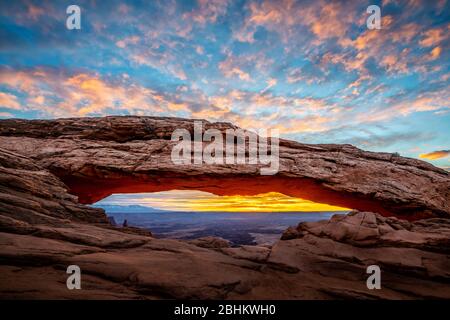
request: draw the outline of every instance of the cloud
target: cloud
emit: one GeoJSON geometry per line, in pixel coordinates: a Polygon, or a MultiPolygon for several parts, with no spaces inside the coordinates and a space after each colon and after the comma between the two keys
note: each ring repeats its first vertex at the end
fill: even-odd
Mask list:
{"type": "Polygon", "coordinates": [[[434,160],[439,159],[446,157],[450,155],[450,150],[437,150],[439,151],[434,151],[429,153],[421,154],[420,153],[419,158],[430,160],[434,160]]]}
{"type": "Polygon", "coordinates": [[[136,36],[129,36],[117,41],[116,44],[116,46],[120,48],[124,48],[131,44],[135,45],[140,41],[140,37],[135,35],[136,36]]]}
{"type": "Polygon", "coordinates": [[[441,47],[435,47],[430,53],[430,60],[436,60],[440,56],[442,51],[441,47]]]}
{"type": "Polygon", "coordinates": [[[20,110],[21,108],[16,96],[14,95],[2,92],[0,92],[0,107],[2,107],[10,109],[20,110]]]}
{"type": "Polygon", "coordinates": [[[167,53],[152,52],[151,49],[141,53],[131,54],[131,60],[139,65],[145,65],[170,75],[180,80],[187,80],[187,76],[180,64],[172,61],[177,61],[174,57],[167,53]]]}
{"type": "Polygon", "coordinates": [[[197,54],[202,55],[206,52],[205,51],[203,47],[201,46],[196,46],[196,47],[195,49],[197,54]]]}
{"type": "Polygon", "coordinates": [[[228,52],[226,59],[220,62],[218,66],[223,75],[228,78],[233,77],[237,77],[242,80],[248,82],[253,80],[249,72],[245,70],[250,69],[261,70],[261,66],[267,60],[261,55],[235,56],[228,52]]]}
{"type": "Polygon", "coordinates": [[[367,4],[354,1],[245,0],[241,2],[200,0],[193,3],[178,1],[129,2],[125,5],[113,2],[87,2],[82,6],[85,13],[89,12],[89,19],[82,19],[82,33],[68,32],[64,27],[65,14],[50,1],[41,3],[27,1],[0,3],[0,16],[9,18],[0,21],[0,38],[6,39],[0,46],[0,60],[4,62],[0,70],[0,87],[3,115],[39,117],[94,116],[113,114],[153,115],[204,118],[211,121],[228,121],[244,127],[279,128],[282,134],[297,137],[310,133],[317,136],[316,142],[349,139],[369,148],[407,144],[427,140],[439,145],[448,130],[444,126],[450,111],[448,56],[450,24],[445,19],[445,3],[429,4],[424,1],[384,1],[382,8],[382,30],[366,29],[367,4]],[[393,126],[394,135],[361,133],[358,129],[388,123],[393,126]],[[437,132],[433,137],[409,136],[407,129],[398,133],[396,129],[405,120],[418,132],[437,132]],[[346,127],[355,128],[356,133],[344,130],[346,136],[332,136],[331,131],[346,127]],[[37,8],[28,10],[30,2],[37,8]]]}
{"type": "Polygon", "coordinates": [[[411,65],[417,63],[412,57],[411,50],[402,47],[406,44],[410,44],[417,36],[420,32],[421,26],[413,22],[402,24],[391,16],[387,15],[382,18],[382,30],[366,30],[359,35],[353,40],[346,38],[342,38],[339,42],[341,49],[339,52],[329,52],[324,55],[321,62],[325,65],[330,63],[343,65],[346,71],[350,72],[355,71],[363,75],[368,75],[370,71],[367,63],[372,60],[376,62],[378,66],[385,68],[390,73],[409,73],[411,65]]]}
{"type": "Polygon", "coordinates": [[[251,79],[250,75],[246,72],[237,67],[233,67],[230,69],[226,69],[222,67],[221,69],[226,77],[231,77],[235,75],[239,77],[239,79],[246,81],[250,81],[251,79]]]}
{"type": "Polygon", "coordinates": [[[409,73],[407,56],[409,51],[407,50],[403,50],[400,54],[394,55],[396,54],[392,54],[384,56],[380,62],[381,66],[385,67],[388,73],[406,73],[404,74],[409,73]]]}
{"type": "Polygon", "coordinates": [[[276,78],[269,78],[266,82],[267,86],[260,92],[262,93],[266,92],[268,90],[273,87],[277,85],[278,81],[276,78]]]}
{"type": "Polygon", "coordinates": [[[450,24],[447,24],[449,25],[440,28],[436,28],[432,29],[426,31],[422,33],[423,36],[419,43],[422,47],[429,47],[439,45],[440,43],[448,38],[448,33],[450,29],[450,24]]]}
{"type": "Polygon", "coordinates": [[[32,5],[34,4],[29,4],[27,10],[27,16],[31,19],[36,21],[37,20],[46,13],[43,7],[32,5]]]}
{"type": "Polygon", "coordinates": [[[384,101],[384,105],[375,106],[363,113],[358,114],[356,117],[358,122],[364,123],[365,122],[378,122],[400,117],[404,117],[416,112],[439,111],[444,111],[450,108],[450,94],[446,88],[445,88],[434,91],[416,94],[418,95],[414,97],[408,97],[408,95],[401,95],[395,99],[387,99],[384,101]]]}
{"type": "Polygon", "coordinates": [[[294,84],[300,82],[304,82],[310,85],[316,83],[320,83],[324,81],[324,77],[321,70],[312,64],[307,64],[306,66],[289,68],[286,72],[286,81],[290,84],[294,84]]]}
{"type": "Polygon", "coordinates": [[[250,13],[246,18],[242,26],[234,31],[233,37],[242,42],[255,42],[254,36],[259,27],[263,27],[267,30],[277,33],[285,44],[291,42],[296,36],[298,37],[298,28],[307,28],[311,34],[315,36],[316,40],[315,44],[319,44],[328,39],[335,38],[343,38],[356,20],[355,15],[348,14],[349,11],[356,11],[356,5],[351,2],[342,3],[338,2],[317,1],[305,2],[307,1],[296,2],[289,0],[274,1],[266,0],[260,3],[254,2],[250,2],[247,7],[250,13]]]}
{"type": "Polygon", "coordinates": [[[8,112],[0,112],[0,117],[7,118],[9,118],[13,117],[13,114],[12,114],[8,112]]]}
{"type": "Polygon", "coordinates": [[[308,22],[311,30],[318,39],[322,41],[331,38],[337,38],[341,41],[344,40],[351,26],[356,20],[355,15],[349,14],[344,14],[347,10],[351,11],[355,9],[355,7],[348,3],[332,2],[326,2],[328,3],[322,4],[318,15],[313,15],[308,22]]]}
{"type": "MultiPolygon", "coordinates": [[[[369,130],[361,130],[356,137],[337,138],[335,142],[342,143],[347,143],[363,148],[370,148],[385,149],[397,144],[412,143],[416,143],[422,141],[430,141],[430,139],[435,138],[433,134],[418,131],[404,132],[389,132],[387,127],[386,129],[387,133],[378,134],[374,133],[369,130]]],[[[347,132],[348,137],[353,133],[347,132]]]]}
{"type": "Polygon", "coordinates": [[[106,80],[96,74],[88,73],[78,73],[72,74],[65,72],[59,72],[54,69],[40,69],[23,71],[1,70],[0,75],[0,85],[5,85],[9,88],[16,91],[17,95],[0,92],[0,106],[15,109],[35,110],[43,115],[56,117],[67,116],[105,115],[112,110],[129,113],[150,113],[176,111],[186,109],[185,105],[175,96],[133,83],[125,77],[121,80],[106,80]]]}
{"type": "Polygon", "coordinates": [[[219,17],[225,15],[227,11],[227,8],[229,4],[229,0],[198,0],[197,8],[188,13],[185,13],[183,16],[184,19],[191,19],[197,23],[201,25],[205,25],[207,23],[215,23],[219,17]]]}

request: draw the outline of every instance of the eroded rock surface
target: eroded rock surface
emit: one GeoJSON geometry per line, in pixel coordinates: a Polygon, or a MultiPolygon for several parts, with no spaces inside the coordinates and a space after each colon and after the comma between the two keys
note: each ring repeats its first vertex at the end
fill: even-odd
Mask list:
{"type": "Polygon", "coordinates": [[[199,238],[189,241],[189,243],[193,244],[199,247],[217,249],[230,247],[230,241],[227,240],[219,237],[206,236],[208,237],[205,237],[199,238]]]}
{"type": "MultiPolygon", "coordinates": [[[[393,215],[409,220],[431,217],[450,217],[450,174],[423,161],[401,157],[395,154],[368,152],[349,145],[309,145],[280,139],[280,171],[274,176],[261,176],[259,170],[263,165],[175,165],[170,158],[172,147],[177,143],[170,140],[172,132],[176,129],[186,129],[192,133],[194,126],[193,120],[175,118],[129,117],[79,118],[52,120],[22,120],[16,119],[0,120],[0,147],[29,157],[42,167],[47,169],[58,177],[68,186],[70,193],[78,196],[81,203],[93,203],[113,193],[153,192],[175,189],[192,189],[206,191],[221,195],[243,194],[248,195],[274,191],[319,202],[365,211],[377,212],[385,216],[393,215]]],[[[237,128],[229,123],[210,123],[203,120],[203,129],[215,128],[223,131],[237,128]]]]}
{"type": "Polygon", "coordinates": [[[272,247],[245,246],[230,249],[221,239],[208,238],[192,243],[174,240],[153,238],[150,233],[129,228],[120,228],[110,225],[103,212],[78,203],[75,197],[67,193],[66,186],[55,176],[41,166],[40,162],[0,148],[0,290],[0,299],[150,299],[174,298],[199,299],[328,299],[339,298],[378,299],[450,298],[450,269],[449,252],[450,220],[438,218],[409,222],[368,212],[354,212],[348,216],[336,215],[331,220],[311,223],[302,223],[292,228],[272,247]],[[382,272],[382,290],[369,290],[366,286],[366,267],[373,264],[380,265],[382,272]],[[82,290],[68,290],[66,286],[66,267],[74,264],[80,266],[82,273],[82,290]]]}
{"type": "MultiPolygon", "coordinates": [[[[367,265],[377,265],[383,270],[382,277],[383,288],[394,291],[407,292],[412,296],[423,298],[433,297],[437,294],[442,297],[450,295],[450,219],[427,219],[415,222],[383,217],[375,213],[354,211],[347,215],[334,215],[329,221],[309,222],[300,223],[296,228],[291,228],[284,233],[281,241],[277,242],[272,248],[268,262],[296,273],[310,272],[319,273],[327,278],[331,275],[342,280],[354,281],[358,279],[357,274],[362,275],[367,265]]],[[[322,290],[338,297],[350,297],[357,293],[346,289],[328,286],[322,290]]],[[[360,286],[361,293],[365,290],[360,286]]]]}
{"type": "Polygon", "coordinates": [[[0,149],[0,219],[6,221],[15,220],[19,220],[23,222],[20,228],[26,229],[25,222],[30,228],[37,224],[44,224],[52,226],[58,226],[65,222],[64,218],[74,221],[80,221],[96,223],[108,223],[106,218],[102,209],[96,209],[87,207],[78,203],[77,197],[68,193],[67,188],[59,179],[47,170],[46,170],[27,157],[21,155],[4,149],[0,149]]]}

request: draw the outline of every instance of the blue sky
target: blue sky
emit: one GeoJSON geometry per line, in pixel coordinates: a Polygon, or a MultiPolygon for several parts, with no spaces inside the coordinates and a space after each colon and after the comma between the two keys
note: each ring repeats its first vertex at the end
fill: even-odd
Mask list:
{"type": "Polygon", "coordinates": [[[83,116],[128,115],[175,116],[232,122],[246,128],[276,128],[285,137],[308,143],[350,143],[366,150],[397,152],[404,156],[421,158],[441,167],[449,168],[450,139],[450,73],[449,58],[450,1],[381,1],[186,1],[31,1],[1,1],[0,6],[0,118],[49,118],[83,116]],[[381,6],[382,30],[368,30],[366,26],[366,9],[371,3],[381,6]],[[67,6],[72,4],[81,6],[81,30],[68,30],[65,26],[67,6]]]}

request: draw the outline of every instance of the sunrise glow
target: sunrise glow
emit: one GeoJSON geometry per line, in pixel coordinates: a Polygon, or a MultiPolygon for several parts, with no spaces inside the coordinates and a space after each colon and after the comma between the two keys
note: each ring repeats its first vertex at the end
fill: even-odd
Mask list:
{"type": "Polygon", "coordinates": [[[134,194],[114,194],[98,203],[104,204],[125,205],[139,205],[148,206],[157,209],[176,211],[227,212],[295,212],[328,211],[348,211],[349,209],[325,204],[317,203],[299,198],[291,197],[275,192],[266,193],[253,196],[218,196],[210,193],[198,191],[190,191],[175,190],[165,192],[134,194]]]}

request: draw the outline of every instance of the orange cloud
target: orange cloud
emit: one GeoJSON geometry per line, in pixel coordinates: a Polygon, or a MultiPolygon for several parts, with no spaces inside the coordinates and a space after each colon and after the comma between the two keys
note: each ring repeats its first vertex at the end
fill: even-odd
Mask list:
{"type": "Polygon", "coordinates": [[[225,60],[219,63],[219,69],[221,70],[225,77],[229,78],[230,77],[236,76],[240,79],[244,81],[250,81],[251,79],[250,74],[242,70],[242,67],[239,65],[244,63],[241,61],[237,61],[233,56],[229,55],[225,60]]]}
{"type": "Polygon", "coordinates": [[[8,86],[12,88],[17,88],[23,91],[30,93],[35,87],[36,78],[42,77],[42,73],[39,71],[29,72],[9,70],[0,72],[0,83],[8,86]]]}
{"type": "Polygon", "coordinates": [[[433,60],[437,59],[440,55],[442,51],[441,47],[436,47],[431,51],[430,55],[430,59],[433,60]]]}
{"type": "Polygon", "coordinates": [[[310,22],[310,28],[312,32],[316,35],[318,39],[322,40],[331,38],[335,37],[343,40],[354,19],[353,15],[349,14],[342,14],[346,11],[347,4],[344,5],[338,2],[328,2],[321,5],[321,9],[317,16],[310,22]]]}
{"type": "Polygon", "coordinates": [[[402,25],[398,30],[393,28],[390,30],[389,35],[391,38],[393,42],[408,43],[417,35],[418,35],[420,30],[420,26],[418,24],[414,23],[407,23],[409,24],[402,25]]]}
{"type": "Polygon", "coordinates": [[[399,54],[393,54],[387,55],[381,60],[380,65],[385,67],[389,73],[408,73],[409,70],[407,64],[408,59],[407,56],[409,52],[409,50],[405,49],[399,54]]]}
{"type": "Polygon", "coordinates": [[[173,111],[188,110],[188,105],[184,103],[177,103],[169,102],[168,101],[167,106],[168,109],[173,111]]]}
{"type": "Polygon", "coordinates": [[[43,8],[39,6],[35,6],[31,4],[29,4],[27,10],[27,15],[30,19],[35,20],[35,21],[39,19],[39,17],[45,14],[46,13],[44,9],[45,8],[43,8]]]}
{"type": "Polygon", "coordinates": [[[16,96],[11,94],[0,92],[0,107],[4,107],[5,108],[18,110],[22,108],[21,107],[18,101],[16,96]]]}
{"type": "Polygon", "coordinates": [[[237,67],[235,67],[230,70],[225,72],[225,76],[229,77],[233,75],[237,75],[240,79],[246,81],[250,81],[250,75],[246,72],[245,72],[237,67]]]}
{"type": "Polygon", "coordinates": [[[316,39],[314,43],[319,44],[328,39],[336,37],[340,43],[345,41],[347,34],[353,23],[357,21],[358,14],[348,14],[349,10],[356,12],[357,5],[352,2],[341,3],[336,1],[332,2],[321,0],[309,2],[302,1],[298,2],[290,0],[284,0],[274,1],[267,0],[260,2],[252,2],[248,7],[250,11],[250,15],[246,18],[241,28],[234,30],[233,37],[238,40],[244,42],[255,42],[254,35],[260,25],[270,31],[276,32],[280,35],[283,42],[289,43],[297,33],[296,27],[303,27],[308,29],[314,35],[316,39]]]}
{"type": "Polygon", "coordinates": [[[423,47],[429,47],[437,45],[447,38],[450,25],[450,23],[447,28],[447,31],[445,27],[427,30],[427,31],[423,33],[423,37],[420,41],[419,44],[423,47]]]}
{"type": "MultiPolygon", "coordinates": [[[[26,108],[32,110],[38,110],[40,113],[56,117],[75,116],[85,116],[91,114],[107,114],[109,110],[124,111],[132,113],[155,112],[161,112],[180,111],[185,109],[186,105],[177,101],[175,97],[160,94],[153,90],[136,84],[129,84],[123,85],[119,82],[106,81],[97,75],[81,73],[70,76],[50,70],[34,70],[30,71],[7,71],[0,73],[0,83],[20,92],[26,102],[26,108]]],[[[0,93],[0,105],[12,109],[20,109],[21,105],[17,97],[7,93],[0,93]]]]}
{"type": "Polygon", "coordinates": [[[450,155],[450,150],[437,150],[439,151],[434,151],[429,153],[421,154],[420,153],[419,158],[425,159],[432,160],[440,159],[446,157],[450,155]]]}
{"type": "Polygon", "coordinates": [[[404,24],[397,27],[393,26],[393,18],[390,16],[384,16],[382,22],[383,31],[366,30],[353,41],[342,36],[341,35],[339,43],[344,48],[353,48],[358,52],[354,55],[348,52],[338,54],[326,53],[322,59],[322,63],[331,63],[335,64],[339,63],[343,65],[346,71],[357,71],[363,75],[368,75],[368,71],[365,66],[369,59],[375,59],[379,65],[386,68],[391,73],[407,73],[410,71],[408,65],[414,62],[409,56],[410,50],[406,49],[398,52],[398,43],[410,43],[420,33],[420,25],[413,23],[404,24]]]}

